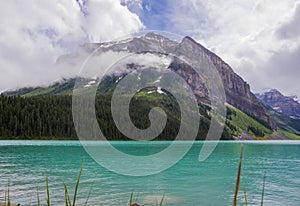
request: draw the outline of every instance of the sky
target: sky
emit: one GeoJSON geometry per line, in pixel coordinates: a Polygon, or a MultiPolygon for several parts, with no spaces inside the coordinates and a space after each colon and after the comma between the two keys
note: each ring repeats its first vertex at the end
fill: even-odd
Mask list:
{"type": "Polygon", "coordinates": [[[271,88],[276,88],[287,95],[296,95],[300,97],[300,6],[300,0],[287,0],[281,1],[265,0],[129,0],[10,0],[1,2],[0,16],[0,91],[28,86],[43,85],[47,84],[63,77],[70,77],[77,74],[78,70],[71,67],[53,67],[59,56],[74,51],[79,45],[89,42],[105,42],[135,32],[146,30],[161,30],[192,37],[204,46],[217,54],[225,61],[230,64],[234,71],[250,84],[253,92],[259,92],[271,88]]]}

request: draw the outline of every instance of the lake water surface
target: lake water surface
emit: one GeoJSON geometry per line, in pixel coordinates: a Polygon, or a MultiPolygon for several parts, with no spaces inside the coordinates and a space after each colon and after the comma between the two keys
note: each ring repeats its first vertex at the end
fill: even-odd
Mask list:
{"type": "MultiPolygon", "coordinates": [[[[131,192],[134,192],[134,197],[143,205],[155,205],[156,200],[160,201],[162,195],[165,194],[165,205],[175,206],[188,205],[232,205],[241,144],[241,142],[220,142],[216,149],[206,161],[202,162],[197,161],[203,142],[195,142],[192,148],[182,160],[164,172],[154,175],[143,177],[134,177],[121,175],[113,173],[96,163],[86,152],[78,141],[0,141],[0,202],[4,202],[5,193],[9,181],[10,187],[10,195],[13,202],[35,205],[38,185],[41,202],[45,203],[45,178],[48,173],[51,199],[53,205],[64,205],[64,193],[63,182],[69,186],[69,193],[73,194],[74,188],[83,159],[84,167],[79,190],[78,203],[84,203],[89,195],[88,205],[126,205],[130,197],[131,192]]],[[[241,185],[239,195],[239,205],[244,205],[243,190],[243,183],[245,183],[249,205],[260,205],[264,173],[266,172],[266,177],[264,205],[300,205],[300,141],[294,141],[281,142],[272,141],[266,142],[242,142],[245,146],[243,163],[244,179],[241,185]]],[[[167,146],[169,142],[148,142],[144,143],[128,142],[112,142],[115,147],[130,154],[145,155],[159,151],[167,146]]],[[[127,166],[134,169],[137,165],[133,162],[127,166]]],[[[185,142],[178,142],[177,144],[185,145],[185,142]]],[[[103,158],[109,158],[108,154],[103,158]]]]}

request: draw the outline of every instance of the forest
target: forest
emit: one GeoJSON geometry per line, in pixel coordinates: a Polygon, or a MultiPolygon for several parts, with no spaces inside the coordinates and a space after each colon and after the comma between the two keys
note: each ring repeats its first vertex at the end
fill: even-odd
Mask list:
{"type": "MultiPolygon", "coordinates": [[[[0,139],[77,139],[75,128],[73,123],[72,110],[72,95],[36,96],[32,97],[10,96],[0,95],[0,139]]],[[[158,95],[154,98],[149,98],[146,91],[141,91],[135,95],[130,104],[130,116],[135,126],[141,129],[145,129],[150,126],[150,122],[148,116],[150,109],[154,107],[162,107],[167,115],[167,121],[166,126],[162,132],[155,140],[173,140],[176,136],[180,127],[180,109],[175,99],[166,95],[154,94],[152,95],[158,95]]],[[[95,101],[96,114],[100,129],[108,140],[130,140],[118,130],[114,122],[111,114],[110,105],[111,95],[105,95],[97,94],[95,101]]],[[[200,106],[199,109],[201,117],[197,139],[204,139],[209,128],[210,123],[210,119],[207,113],[207,109],[200,106]]],[[[222,139],[231,139],[231,135],[225,130],[222,139]]]]}

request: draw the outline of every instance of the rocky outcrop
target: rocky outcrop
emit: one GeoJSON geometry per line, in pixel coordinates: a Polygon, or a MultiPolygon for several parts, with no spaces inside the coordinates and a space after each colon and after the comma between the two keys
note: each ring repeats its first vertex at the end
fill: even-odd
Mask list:
{"type": "MultiPolygon", "coordinates": [[[[226,97],[226,101],[233,106],[239,109],[252,116],[262,120],[269,124],[275,130],[276,126],[272,119],[267,115],[263,107],[259,101],[254,94],[250,91],[250,85],[246,82],[238,75],[234,72],[232,68],[219,57],[215,54],[204,47],[189,37],[187,37],[181,42],[185,42],[189,41],[189,44],[193,44],[198,46],[205,54],[209,56],[212,62],[218,71],[222,79],[225,91],[226,97]]],[[[194,90],[196,96],[203,102],[208,102],[208,94],[203,80],[194,73],[190,73],[190,75],[184,74],[185,75],[188,83],[191,82],[192,87],[194,90]]],[[[186,66],[182,66],[180,73],[189,73],[190,69],[186,66]]]]}
{"type": "Polygon", "coordinates": [[[268,123],[275,130],[276,126],[272,119],[265,112],[263,107],[259,101],[254,94],[250,91],[250,85],[246,82],[232,70],[232,68],[219,57],[213,53],[210,52],[209,55],[213,63],[216,67],[220,74],[222,79],[226,95],[227,102],[233,106],[241,110],[250,115],[258,118],[268,123]]]}
{"type": "Polygon", "coordinates": [[[294,119],[300,119],[300,104],[298,101],[294,100],[294,97],[291,97],[285,96],[277,90],[275,89],[273,89],[266,92],[260,94],[256,94],[257,98],[258,98],[265,104],[269,106],[273,109],[278,112],[286,115],[289,116],[294,119]]]}

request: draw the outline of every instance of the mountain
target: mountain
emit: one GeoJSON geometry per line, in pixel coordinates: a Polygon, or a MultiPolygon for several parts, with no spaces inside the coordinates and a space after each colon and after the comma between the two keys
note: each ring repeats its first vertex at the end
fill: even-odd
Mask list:
{"type": "Polygon", "coordinates": [[[73,91],[74,86],[76,81],[76,79],[74,78],[67,79],[63,78],[62,80],[54,82],[54,83],[46,87],[29,87],[23,88],[13,91],[9,91],[3,92],[4,95],[11,96],[21,96],[25,97],[40,96],[62,95],[71,95],[73,91]]]}
{"type": "Polygon", "coordinates": [[[292,139],[299,139],[300,133],[300,105],[298,101],[293,97],[285,96],[276,89],[272,89],[262,93],[257,93],[256,95],[261,102],[264,106],[266,111],[269,115],[275,122],[277,126],[277,130],[282,134],[292,139]]]}
{"type": "MultiPolygon", "coordinates": [[[[282,139],[284,137],[275,131],[277,126],[264,106],[251,91],[249,84],[236,74],[230,66],[214,53],[210,51],[190,37],[185,37],[179,42],[171,40],[161,35],[153,33],[149,33],[143,36],[131,38],[125,40],[113,42],[88,44],[82,45],[76,52],[60,57],[57,61],[58,64],[63,64],[76,65],[97,49],[95,55],[101,55],[107,52],[116,52],[114,53],[127,52],[137,54],[151,54],[163,59],[168,55],[171,56],[166,68],[176,73],[184,79],[192,89],[197,99],[201,111],[206,118],[203,121],[207,123],[209,121],[209,112],[210,98],[205,83],[206,76],[197,75],[192,66],[177,58],[183,54],[193,57],[204,55],[208,56],[220,75],[224,87],[228,109],[225,130],[228,134],[241,138],[257,139],[266,138],[277,138],[282,139]]],[[[25,97],[40,96],[44,97],[56,95],[68,95],[72,94],[72,89],[75,83],[75,79],[69,79],[52,85],[48,87],[24,88],[17,91],[6,92],[5,95],[20,95],[25,97]]],[[[103,95],[112,95],[114,89],[120,80],[126,76],[129,72],[140,69],[141,65],[128,62],[119,72],[106,75],[99,85],[98,90],[98,94],[103,95]]],[[[148,91],[138,95],[146,102],[154,99],[149,97],[154,93],[156,95],[164,94],[169,97],[168,92],[158,88],[148,88],[148,91]]],[[[97,83],[99,79],[92,76],[88,78],[81,78],[81,81],[87,88],[97,83]]],[[[163,98],[160,101],[167,101],[169,106],[170,101],[163,98]]],[[[173,116],[174,122],[179,117],[173,116]]]]}
{"type": "Polygon", "coordinates": [[[276,89],[272,89],[263,93],[256,94],[257,98],[265,104],[269,106],[274,110],[279,113],[284,114],[294,119],[300,119],[300,103],[294,99],[296,98],[294,97],[285,96],[277,90],[276,89]]]}
{"type": "MultiPolygon", "coordinates": [[[[225,90],[227,103],[241,110],[250,115],[258,118],[268,123],[272,128],[276,127],[274,123],[265,112],[263,107],[256,97],[250,90],[249,84],[233,71],[233,69],[218,56],[201,45],[191,38],[187,37],[183,38],[181,42],[173,41],[163,36],[151,32],[143,36],[116,42],[85,44],[76,52],[60,57],[57,62],[59,63],[68,62],[72,64],[77,63],[81,53],[90,54],[98,47],[97,53],[100,54],[108,51],[121,52],[123,51],[135,53],[140,53],[145,52],[159,55],[160,54],[172,54],[179,56],[183,53],[189,52],[189,55],[195,55],[194,51],[201,52],[209,56],[209,57],[221,76],[225,90]]],[[[174,57],[169,67],[169,68],[177,73],[187,81],[193,89],[199,103],[203,103],[206,104],[210,102],[204,79],[195,74],[190,66],[174,57]]],[[[121,74],[120,77],[125,75],[121,74]]],[[[87,55],[81,55],[85,57],[87,55]]]]}

